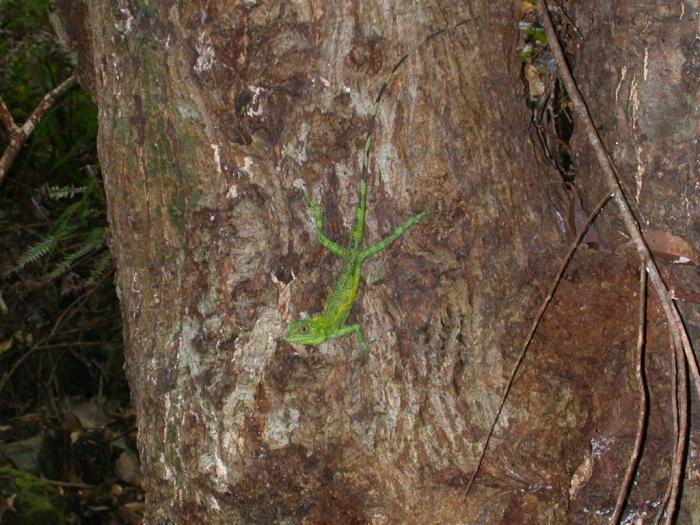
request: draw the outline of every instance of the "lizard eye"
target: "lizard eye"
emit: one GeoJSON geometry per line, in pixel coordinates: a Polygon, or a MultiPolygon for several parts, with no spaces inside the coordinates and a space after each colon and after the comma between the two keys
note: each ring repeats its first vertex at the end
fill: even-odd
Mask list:
{"type": "Polygon", "coordinates": [[[303,334],[309,333],[308,332],[309,328],[308,325],[303,325],[299,328],[299,332],[303,334]]]}

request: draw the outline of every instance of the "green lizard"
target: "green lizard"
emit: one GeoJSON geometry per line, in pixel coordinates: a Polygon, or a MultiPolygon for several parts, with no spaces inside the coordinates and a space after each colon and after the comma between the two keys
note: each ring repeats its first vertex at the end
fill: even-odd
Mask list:
{"type": "Polygon", "coordinates": [[[355,333],[360,346],[366,357],[369,347],[361,324],[345,324],[358,294],[363,263],[403,235],[407,230],[425,218],[429,211],[424,211],[409,218],[389,236],[368,248],[363,248],[367,202],[367,192],[370,154],[379,105],[385,92],[395,78],[397,71],[403,63],[437,36],[466,23],[471,20],[461,20],[455,24],[432,33],[400,58],[383,81],[371,110],[364,148],[361,179],[359,184],[358,199],[348,245],[344,247],[336,243],[324,234],[324,220],[321,205],[310,200],[305,193],[305,199],[314,216],[317,238],[320,244],[343,261],[341,270],[334,282],[321,313],[306,319],[291,322],[285,335],[285,340],[291,343],[316,346],[328,340],[355,333]]]}

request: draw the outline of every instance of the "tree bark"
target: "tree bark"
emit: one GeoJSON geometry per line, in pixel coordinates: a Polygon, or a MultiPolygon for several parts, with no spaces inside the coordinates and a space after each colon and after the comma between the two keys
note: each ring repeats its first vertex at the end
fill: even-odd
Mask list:
{"type": "MultiPolygon", "coordinates": [[[[469,499],[462,497],[519,347],[575,231],[566,221],[570,199],[556,170],[546,162],[533,137],[516,48],[519,36],[513,2],[475,1],[468,5],[433,0],[329,3],[232,1],[176,2],[86,0],[83,4],[57,1],[62,26],[81,54],[81,83],[90,87],[100,110],[99,150],[105,181],[127,348],[127,370],[136,411],[149,523],[605,523],[634,438],[637,265],[633,255],[581,249],[537,335],[499,423],[475,489],[469,499]],[[299,188],[323,199],[329,236],[344,242],[352,217],[370,108],[383,77],[402,54],[430,33],[465,17],[476,21],[440,37],[406,63],[380,106],[370,179],[367,245],[387,235],[411,213],[432,207],[438,211],[365,266],[363,287],[352,316],[366,328],[371,350],[366,364],[353,338],[337,339],[316,349],[296,350],[280,338],[289,319],[318,311],[339,264],[315,242],[313,221],[299,188]]],[[[664,331],[652,323],[661,316],[653,303],[649,311],[650,380],[659,385],[638,490],[653,500],[662,490],[668,471],[650,468],[672,455],[670,391],[664,331]]],[[[582,178],[591,196],[600,186],[593,172],[582,178]]],[[[634,32],[634,20],[626,17],[616,35],[634,32]]]]}
{"type": "MultiPolygon", "coordinates": [[[[567,1],[561,3],[569,22],[576,23],[575,33],[569,24],[569,33],[573,35],[568,49],[571,63],[592,115],[618,171],[618,177],[651,249],[663,264],[661,268],[665,282],[674,293],[697,357],[700,332],[700,275],[698,271],[700,247],[700,145],[700,40],[698,36],[700,8],[697,3],[663,1],[621,2],[589,2],[567,1]]],[[[690,387],[691,429],[682,504],[677,523],[697,523],[700,515],[700,463],[697,436],[699,405],[695,389],[690,387]]],[[[571,143],[577,174],[577,182],[584,200],[591,202],[603,191],[605,184],[585,135],[574,132],[571,143]]],[[[610,246],[627,242],[619,216],[609,213],[597,225],[610,246]]],[[[647,441],[646,450],[655,446],[655,442],[672,441],[670,435],[659,434],[647,441]]],[[[668,369],[659,388],[668,387],[672,380],[668,369]]],[[[660,411],[669,411],[670,401],[657,406],[660,411]]],[[[672,353],[666,347],[663,359],[672,360],[672,353]]],[[[652,398],[652,425],[655,404],[652,398]]],[[[654,468],[650,459],[647,468],[654,468]]]]}

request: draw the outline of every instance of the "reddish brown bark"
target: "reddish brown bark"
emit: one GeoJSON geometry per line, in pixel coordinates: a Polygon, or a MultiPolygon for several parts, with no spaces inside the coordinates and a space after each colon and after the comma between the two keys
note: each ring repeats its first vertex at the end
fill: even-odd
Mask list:
{"type": "MultiPolygon", "coordinates": [[[[462,497],[515,355],[574,233],[564,220],[569,200],[558,175],[534,145],[517,54],[518,18],[511,2],[450,3],[348,2],[335,9],[324,3],[222,1],[113,4],[105,0],[92,0],[63,18],[69,36],[78,24],[90,36],[79,43],[100,112],[100,148],[128,347],[127,367],[136,406],[149,520],[179,523],[604,523],[613,511],[618,485],[625,472],[637,425],[635,380],[637,264],[633,255],[583,249],[575,258],[537,334],[506,407],[472,497],[462,497]],[[352,214],[368,112],[383,75],[400,55],[430,32],[465,16],[478,21],[441,39],[407,63],[379,111],[369,202],[369,241],[385,236],[411,211],[435,207],[439,212],[366,266],[364,287],[352,315],[367,328],[371,356],[365,365],[351,337],[300,354],[280,338],[289,317],[318,309],[338,264],[314,242],[312,221],[297,187],[323,196],[330,236],[342,240],[352,214]]],[[[656,305],[651,302],[647,352],[652,399],[650,428],[631,508],[646,512],[663,491],[672,449],[668,352],[656,305]]],[[[586,199],[598,190],[592,172],[581,177],[586,199]]],[[[614,246],[613,227],[602,227],[608,246],[614,246]]],[[[617,34],[635,31],[631,25],[616,28],[617,34]]],[[[599,80],[610,97],[616,90],[599,80]]]]}

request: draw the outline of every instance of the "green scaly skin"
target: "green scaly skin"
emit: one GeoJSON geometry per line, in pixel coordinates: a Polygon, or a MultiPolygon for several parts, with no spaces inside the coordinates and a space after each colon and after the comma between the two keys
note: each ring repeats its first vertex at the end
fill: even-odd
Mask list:
{"type": "Polygon", "coordinates": [[[284,338],[288,343],[316,346],[330,340],[355,333],[366,358],[368,351],[368,343],[361,324],[345,325],[359,291],[362,266],[366,260],[387,247],[401,236],[410,228],[425,218],[430,212],[424,211],[409,218],[390,235],[367,249],[363,249],[367,203],[367,190],[369,170],[369,162],[378,108],[384,94],[396,75],[397,71],[403,63],[437,36],[450,31],[471,21],[471,19],[460,21],[450,27],[444,28],[431,34],[399,59],[383,82],[371,110],[364,150],[362,172],[358,193],[358,203],[356,208],[350,237],[347,247],[340,246],[324,234],[324,220],[321,205],[304,197],[314,216],[316,229],[316,236],[320,244],[343,261],[342,267],[332,286],[321,313],[310,318],[290,322],[284,338]]]}

